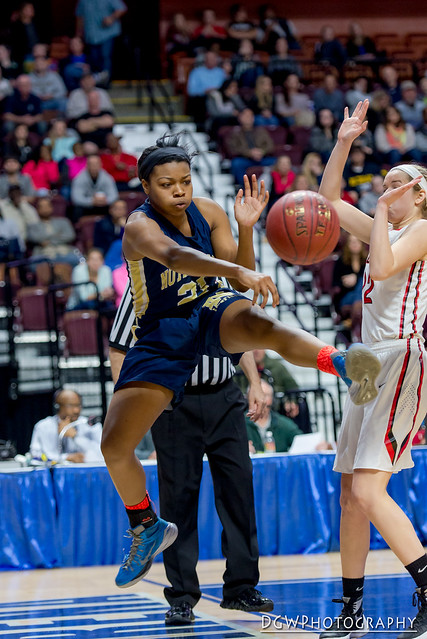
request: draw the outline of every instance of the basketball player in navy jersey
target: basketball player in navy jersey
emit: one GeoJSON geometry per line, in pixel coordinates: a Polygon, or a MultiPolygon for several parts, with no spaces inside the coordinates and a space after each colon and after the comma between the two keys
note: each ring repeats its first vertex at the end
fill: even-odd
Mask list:
{"type": "Polygon", "coordinates": [[[363,617],[362,604],[365,566],[370,544],[370,522],[374,525],[413,578],[416,586],[413,602],[418,602],[419,611],[412,626],[400,635],[400,639],[417,639],[427,636],[427,556],[408,517],[386,491],[392,473],[412,467],[411,444],[427,411],[427,388],[425,381],[427,358],[424,346],[423,327],[427,312],[427,168],[414,164],[403,164],[392,168],[384,178],[384,194],[379,198],[374,219],[340,199],[342,174],[353,142],[367,127],[366,115],[370,102],[359,102],[350,118],[347,107],[338,135],[338,140],[325,169],[319,192],[331,201],[338,213],[342,228],[370,245],[363,281],[363,304],[362,339],[379,357],[382,367],[378,380],[379,390],[377,398],[365,408],[346,403],[338,442],[334,469],[341,474],[341,515],[340,544],[343,581],[342,611],[331,628],[321,634],[321,639],[347,639],[365,634],[370,630],[363,617]]]}
{"type": "MultiPolygon", "coordinates": [[[[215,506],[223,527],[221,547],[226,560],[221,607],[242,610],[246,612],[270,612],[274,606],[273,601],[262,594],[256,587],[259,580],[259,555],[256,526],[252,473],[245,419],[246,405],[240,390],[233,380],[235,369],[229,357],[213,358],[204,355],[186,384],[182,402],[173,410],[164,411],[150,428],[157,458],[160,509],[161,517],[177,524],[179,533],[176,541],[162,555],[169,586],[165,587],[164,595],[170,605],[165,614],[165,625],[187,625],[195,621],[193,609],[202,595],[196,569],[199,556],[198,527],[199,495],[203,469],[203,456],[207,456],[211,472],[215,498],[215,506]]],[[[117,381],[126,352],[132,347],[133,339],[131,329],[135,321],[129,284],[121,300],[110,335],[110,358],[113,381],[117,381]]],[[[266,404],[253,354],[245,353],[239,361],[249,383],[248,391],[249,415],[252,420],[257,420],[266,404]]]]}
{"type": "Polygon", "coordinates": [[[301,329],[290,329],[264,312],[270,293],[275,307],[279,302],[279,295],[271,277],[254,271],[253,228],[268,200],[264,183],[258,188],[256,177],[245,178],[244,188],[238,191],[234,208],[239,230],[239,240],[236,247],[225,211],[214,202],[204,198],[192,198],[191,157],[175,135],[157,141],[156,146],[147,148],[138,161],[138,174],[149,200],[128,217],[123,239],[123,252],[127,263],[136,322],[135,331],[136,343],[126,356],[104,424],[102,450],[110,475],[125,505],[130,521],[131,548],[116,577],[118,587],[130,586],[145,576],[157,554],[172,544],[177,535],[176,526],[156,516],[145,490],[145,474],[134,453],[137,444],[169,403],[176,404],[182,398],[184,386],[203,354],[215,357],[231,356],[237,363],[243,352],[257,348],[275,349],[282,357],[295,364],[316,368],[342,377],[350,389],[350,395],[356,404],[369,403],[376,395],[375,381],[380,369],[378,358],[362,345],[353,345],[345,355],[301,329]],[[225,277],[234,288],[223,288],[217,277],[225,277]],[[252,301],[238,293],[253,289],[252,301]]]}

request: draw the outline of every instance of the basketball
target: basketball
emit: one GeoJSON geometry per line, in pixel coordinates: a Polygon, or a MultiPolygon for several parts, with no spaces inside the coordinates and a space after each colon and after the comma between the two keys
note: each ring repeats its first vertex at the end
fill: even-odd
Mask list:
{"type": "Polygon", "coordinates": [[[295,191],[282,197],[274,203],[268,214],[266,222],[266,234],[269,244],[281,259],[293,264],[302,265],[307,265],[322,261],[334,250],[340,235],[340,227],[338,215],[329,201],[320,194],[309,191],[295,191]]]}

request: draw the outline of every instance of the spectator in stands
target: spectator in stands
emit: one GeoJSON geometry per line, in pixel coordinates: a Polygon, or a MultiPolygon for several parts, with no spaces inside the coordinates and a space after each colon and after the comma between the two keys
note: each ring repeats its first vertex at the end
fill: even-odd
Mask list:
{"type": "Polygon", "coordinates": [[[342,69],[347,59],[347,54],[345,49],[337,37],[336,39],[334,28],[330,25],[324,25],[320,31],[321,40],[315,44],[314,55],[314,60],[318,63],[332,66],[340,70],[342,69]]]}
{"type": "Polygon", "coordinates": [[[257,30],[254,23],[249,19],[246,7],[243,4],[237,3],[230,6],[230,22],[228,26],[228,31],[229,45],[232,50],[238,50],[241,40],[248,39],[254,42],[256,40],[257,30]]]}
{"type": "Polygon", "coordinates": [[[238,113],[247,107],[239,94],[237,81],[229,78],[227,78],[218,90],[214,90],[209,93],[206,104],[208,119],[207,127],[210,133],[212,139],[216,139],[218,131],[222,126],[229,125],[238,125],[238,113]]]}
{"type": "Polygon", "coordinates": [[[272,409],[274,398],[274,388],[267,382],[261,379],[261,386],[266,398],[265,406],[260,416],[255,423],[246,417],[246,424],[250,453],[277,452],[287,452],[289,449],[295,436],[303,433],[292,420],[278,413],[272,409]],[[269,436],[273,438],[272,442],[267,441],[269,436]]]}
{"type": "Polygon", "coordinates": [[[367,248],[356,236],[348,234],[342,249],[342,253],[338,258],[334,264],[333,281],[333,286],[337,291],[334,296],[334,305],[339,315],[345,320],[347,320],[346,325],[351,331],[352,341],[360,342],[361,338],[362,304],[362,294],[363,276],[367,255],[367,248]]]}
{"type": "Polygon", "coordinates": [[[34,95],[38,96],[41,101],[41,107],[43,111],[50,110],[58,111],[65,115],[67,100],[66,101],[67,90],[63,81],[58,72],[49,70],[49,62],[48,58],[38,57],[34,61],[33,71],[30,75],[32,86],[32,91],[34,95]]]}
{"type": "Polygon", "coordinates": [[[18,184],[9,186],[7,198],[0,199],[0,208],[1,214],[4,220],[13,220],[19,228],[19,234],[23,241],[26,241],[27,237],[27,229],[30,224],[36,224],[39,220],[37,212],[33,206],[23,197],[21,188],[18,184]]]}
{"type": "Polygon", "coordinates": [[[352,147],[349,155],[349,159],[343,173],[344,178],[350,191],[355,191],[360,195],[362,194],[365,188],[368,188],[373,176],[379,172],[379,166],[366,155],[363,144],[357,141],[352,147]]]}
{"type": "Polygon", "coordinates": [[[77,248],[72,245],[76,237],[74,229],[68,218],[62,217],[54,217],[52,201],[49,197],[40,197],[37,202],[36,207],[39,218],[37,222],[28,225],[27,239],[34,245],[32,252],[33,256],[43,256],[56,263],[67,263],[74,267],[80,262],[81,255],[77,248]]]}
{"type": "Polygon", "coordinates": [[[99,310],[103,313],[108,313],[115,310],[115,292],[112,285],[112,273],[110,268],[104,264],[104,259],[101,251],[96,248],[91,248],[87,253],[86,260],[74,267],[72,274],[72,282],[75,286],[73,288],[67,304],[68,310],[79,310],[92,309],[99,310]]]}
{"type": "Polygon", "coordinates": [[[19,66],[16,61],[11,59],[10,48],[5,44],[3,42],[0,46],[0,66],[3,78],[10,80],[15,80],[19,74],[19,66]]]}
{"type": "Polygon", "coordinates": [[[400,111],[402,118],[406,123],[411,125],[416,130],[422,126],[423,120],[422,113],[425,105],[422,99],[418,98],[417,91],[417,86],[412,80],[407,80],[402,82],[400,86],[402,99],[395,103],[396,108],[400,111]]]}
{"type": "Polygon", "coordinates": [[[427,76],[425,76],[420,79],[418,86],[419,90],[419,97],[422,101],[424,104],[424,106],[427,106],[427,76]]]}
{"type": "Polygon", "coordinates": [[[379,73],[380,78],[382,87],[389,95],[393,104],[394,104],[402,99],[398,73],[395,68],[391,65],[386,65],[380,68],[379,73]]]}
{"type": "Polygon", "coordinates": [[[302,173],[307,179],[310,190],[318,191],[318,190],[323,173],[324,166],[322,162],[321,154],[314,152],[309,152],[305,157],[302,163],[302,173]]]}
{"type": "Polygon", "coordinates": [[[69,46],[70,52],[68,56],[60,62],[61,74],[68,90],[72,91],[79,88],[81,79],[84,73],[90,73],[91,71],[88,57],[85,52],[84,47],[84,43],[81,37],[77,36],[71,38],[69,46]]]}
{"type": "Polygon", "coordinates": [[[403,160],[410,160],[421,161],[421,153],[416,147],[416,140],[414,128],[409,124],[404,121],[399,110],[396,106],[390,105],[385,112],[385,120],[383,124],[379,124],[376,129],[374,135],[377,152],[381,155],[383,161],[389,164],[395,164],[403,160]]]}
{"type": "Polygon", "coordinates": [[[48,137],[43,140],[43,144],[47,146],[51,149],[52,157],[55,162],[61,162],[65,159],[70,159],[74,157],[73,147],[78,138],[77,133],[73,130],[67,128],[66,121],[62,117],[54,120],[48,133],[48,137]]]}
{"type": "Polygon", "coordinates": [[[90,141],[97,145],[98,148],[105,148],[107,135],[111,133],[114,125],[114,116],[108,111],[101,110],[101,97],[96,88],[88,93],[88,111],[80,116],[76,120],[70,121],[70,125],[76,130],[83,142],[90,141]]]}
{"type": "Polygon", "coordinates": [[[337,121],[341,121],[343,117],[344,106],[345,106],[343,94],[339,88],[335,75],[331,73],[327,73],[324,78],[323,85],[314,92],[313,99],[315,112],[318,113],[322,109],[328,109],[333,113],[334,117],[337,121]]]}
{"type": "Polygon", "coordinates": [[[39,35],[34,22],[35,14],[34,5],[30,2],[23,2],[20,6],[16,19],[11,24],[11,35],[10,40],[12,47],[12,59],[16,61],[22,72],[25,59],[31,57],[33,46],[40,41],[39,35]]]}
{"type": "Polygon", "coordinates": [[[311,131],[308,146],[309,150],[319,153],[324,163],[326,162],[336,142],[337,138],[338,128],[336,120],[332,111],[328,108],[322,108],[317,113],[316,120],[316,124],[311,131]]]}
{"type": "Polygon", "coordinates": [[[199,127],[203,128],[204,123],[206,119],[206,102],[208,94],[212,91],[221,87],[226,78],[226,74],[224,70],[218,63],[218,58],[215,52],[209,51],[204,54],[203,64],[195,67],[190,71],[187,84],[188,104],[188,110],[195,120],[199,127]]]}
{"type": "Polygon", "coordinates": [[[25,243],[20,234],[19,228],[14,219],[6,219],[3,217],[0,202],[0,280],[4,280],[4,268],[2,265],[9,261],[21,259],[25,250],[25,243]]]}
{"type": "Polygon", "coordinates": [[[427,162],[427,105],[423,110],[423,123],[420,129],[416,133],[416,146],[418,150],[422,153],[422,162],[425,163],[427,162]]]}
{"type": "Polygon", "coordinates": [[[100,249],[105,256],[113,242],[122,238],[128,213],[126,201],[118,199],[109,206],[108,215],[97,221],[94,228],[94,246],[100,249]]]}
{"type": "Polygon", "coordinates": [[[277,111],[277,104],[276,95],[273,89],[273,85],[270,77],[265,75],[259,75],[256,80],[254,94],[248,102],[248,106],[253,112],[255,116],[254,122],[255,126],[279,125],[279,119],[277,111]]]}
{"type": "Polygon", "coordinates": [[[272,204],[289,191],[295,178],[295,173],[292,169],[292,165],[290,157],[284,154],[278,156],[276,162],[273,166],[271,172],[271,185],[269,189],[270,197],[269,204],[269,208],[271,208],[272,204]]]}
{"type": "Polygon", "coordinates": [[[76,9],[77,24],[76,35],[82,36],[85,43],[89,46],[90,66],[96,72],[105,72],[108,77],[107,83],[111,78],[114,39],[121,34],[121,25],[120,20],[127,10],[126,4],[120,0],[97,0],[97,3],[92,0],[79,0],[76,9]]]}
{"type": "Polygon", "coordinates": [[[100,446],[102,427],[100,423],[90,425],[87,417],[81,415],[82,398],[76,391],[63,389],[55,393],[54,400],[55,415],[47,417],[37,422],[34,427],[30,447],[30,452],[33,458],[45,461],[81,463],[103,461],[100,446]]]}
{"type": "Polygon", "coordinates": [[[123,152],[120,142],[120,137],[115,135],[111,132],[106,135],[106,151],[100,155],[102,166],[113,178],[119,191],[126,191],[130,189],[128,182],[137,176],[137,158],[127,153],[123,152]]]}
{"type": "Polygon", "coordinates": [[[317,191],[319,186],[311,186],[309,182],[307,176],[302,173],[297,173],[291,186],[288,191],[291,192],[301,190],[310,190],[317,191]]]}
{"type": "Polygon", "coordinates": [[[20,161],[16,157],[10,156],[4,158],[3,167],[3,172],[0,176],[0,199],[3,199],[7,197],[9,193],[9,188],[12,186],[19,186],[22,196],[26,199],[33,199],[35,194],[31,179],[28,175],[22,175],[20,161]]]}
{"type": "Polygon", "coordinates": [[[246,170],[253,165],[270,166],[275,163],[273,140],[266,129],[262,127],[254,127],[254,114],[249,108],[245,108],[238,116],[240,127],[233,131],[230,137],[226,142],[229,154],[232,156],[231,165],[231,171],[237,185],[243,184],[243,176],[246,170]]]}
{"type": "Polygon", "coordinates": [[[295,73],[290,73],[283,83],[283,93],[278,93],[276,98],[277,102],[276,110],[279,115],[284,118],[288,126],[296,125],[297,126],[309,127],[313,126],[315,119],[315,115],[312,107],[312,103],[307,94],[302,91],[301,83],[299,78],[295,73]]]}
{"type": "Polygon", "coordinates": [[[85,152],[83,143],[79,141],[74,143],[72,149],[73,153],[73,157],[65,159],[65,161],[61,163],[60,169],[61,177],[61,185],[60,192],[67,201],[70,200],[71,194],[71,185],[72,181],[82,170],[86,168],[87,160],[87,155],[85,152]]]}
{"type": "Polygon", "coordinates": [[[383,177],[380,175],[373,175],[371,181],[369,189],[364,189],[362,194],[359,200],[358,199],[357,207],[364,212],[374,218],[377,203],[379,198],[384,192],[383,181],[383,177]]]}
{"type": "Polygon", "coordinates": [[[391,105],[391,98],[388,92],[383,89],[376,89],[371,96],[367,115],[368,121],[368,128],[373,134],[378,125],[384,121],[386,108],[391,105]]]}
{"type": "Polygon", "coordinates": [[[28,126],[24,124],[20,124],[15,127],[14,131],[6,136],[3,147],[3,151],[4,157],[11,156],[17,158],[20,164],[23,165],[29,160],[32,153],[39,143],[39,137],[36,133],[29,132],[28,126]]]}
{"type": "Polygon", "coordinates": [[[3,76],[1,66],[0,69],[0,116],[3,111],[5,104],[5,98],[13,94],[13,89],[11,84],[9,80],[3,76]]]}
{"type": "Polygon", "coordinates": [[[71,186],[71,201],[74,207],[74,219],[77,220],[83,215],[93,214],[104,215],[108,213],[108,206],[118,199],[118,191],[113,178],[102,168],[100,156],[92,154],[87,157],[87,161],[86,168],[81,171],[72,181],[71,186]]]}
{"type": "Polygon", "coordinates": [[[182,52],[191,57],[194,56],[194,51],[192,43],[192,30],[184,14],[180,12],[173,14],[171,22],[167,30],[166,37],[166,49],[168,57],[176,53],[182,52]]]}
{"type": "Polygon", "coordinates": [[[14,93],[6,99],[4,110],[4,123],[3,128],[5,133],[12,132],[17,124],[26,124],[30,130],[42,135],[46,129],[46,125],[42,120],[42,110],[41,101],[37,96],[32,93],[31,79],[28,75],[22,74],[16,80],[14,93]]]}
{"type": "Polygon", "coordinates": [[[257,44],[260,48],[265,49],[268,53],[273,54],[276,49],[276,44],[278,39],[285,39],[289,49],[300,49],[296,36],[295,26],[287,19],[277,17],[274,7],[270,4],[262,4],[259,9],[259,26],[257,32],[257,44]]]}
{"type": "Polygon", "coordinates": [[[286,38],[282,37],[276,40],[274,53],[270,56],[267,68],[267,73],[271,78],[274,86],[281,86],[290,74],[295,74],[300,78],[302,75],[301,67],[293,56],[288,53],[288,43],[286,38]]]}
{"type": "Polygon", "coordinates": [[[76,89],[70,93],[67,104],[66,115],[69,120],[75,121],[89,112],[89,95],[95,90],[99,97],[99,107],[101,111],[114,115],[114,109],[108,93],[103,89],[96,87],[96,79],[92,72],[84,72],[80,81],[80,88],[76,89]]]}
{"type": "Polygon", "coordinates": [[[218,48],[225,40],[227,37],[227,30],[221,25],[217,23],[217,18],[214,9],[210,8],[205,8],[202,13],[202,24],[196,28],[193,34],[193,44],[194,48],[201,48],[205,50],[212,50],[212,46],[218,48]]]}
{"type": "Polygon", "coordinates": [[[345,102],[348,107],[351,114],[359,101],[363,101],[370,98],[369,94],[368,89],[369,82],[367,77],[362,75],[355,78],[352,84],[352,88],[345,92],[345,102]]]}
{"type": "Polygon", "coordinates": [[[346,46],[347,55],[348,59],[358,62],[368,62],[375,61],[379,55],[373,40],[364,34],[362,27],[359,23],[352,21],[349,25],[349,35],[346,46]]]}
{"type": "MultiPolygon", "coordinates": [[[[287,393],[291,394],[299,389],[299,385],[280,358],[270,358],[266,353],[265,349],[255,349],[253,353],[258,372],[261,378],[273,386],[275,395],[280,396],[278,410],[296,422],[300,429],[304,432],[310,432],[311,428],[306,401],[292,400],[285,396],[287,393]]],[[[248,387],[248,383],[246,379],[240,372],[239,366],[235,380],[244,394],[248,387]]]]}
{"type": "Polygon", "coordinates": [[[30,160],[26,163],[22,169],[22,174],[30,177],[37,196],[44,195],[49,191],[57,187],[60,179],[58,163],[53,160],[50,147],[42,144],[35,149],[30,160]]]}
{"type": "Polygon", "coordinates": [[[259,60],[258,56],[254,54],[254,49],[252,41],[244,37],[240,42],[237,53],[231,60],[232,69],[231,73],[233,79],[237,81],[240,87],[254,88],[257,77],[264,74],[264,70],[262,65],[259,60]]]}

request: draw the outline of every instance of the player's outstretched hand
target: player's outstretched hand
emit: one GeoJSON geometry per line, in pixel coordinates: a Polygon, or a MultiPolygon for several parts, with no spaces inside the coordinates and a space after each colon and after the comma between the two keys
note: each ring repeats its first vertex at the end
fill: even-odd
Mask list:
{"type": "Polygon", "coordinates": [[[261,295],[262,299],[260,304],[261,308],[265,307],[268,301],[269,293],[271,294],[273,307],[276,307],[280,301],[277,289],[273,281],[270,276],[244,268],[240,270],[237,280],[244,286],[253,290],[254,292],[252,301],[252,305],[257,304],[258,299],[261,295]]]}
{"type": "Polygon", "coordinates": [[[262,211],[268,202],[269,198],[269,194],[266,190],[264,181],[261,179],[259,191],[256,176],[253,174],[250,181],[247,175],[244,175],[244,189],[239,189],[235,201],[234,209],[236,221],[242,226],[253,227],[258,220],[262,211]]]}
{"type": "Polygon", "coordinates": [[[388,207],[397,200],[401,197],[416,184],[420,182],[423,177],[420,175],[408,182],[397,188],[392,189],[388,189],[382,194],[378,200],[377,206],[383,204],[384,204],[388,207]]]}
{"type": "Polygon", "coordinates": [[[340,127],[338,134],[338,140],[342,141],[351,142],[354,140],[366,130],[368,122],[365,118],[369,107],[369,100],[359,101],[352,114],[350,117],[348,107],[345,107],[344,112],[344,119],[340,127]]]}

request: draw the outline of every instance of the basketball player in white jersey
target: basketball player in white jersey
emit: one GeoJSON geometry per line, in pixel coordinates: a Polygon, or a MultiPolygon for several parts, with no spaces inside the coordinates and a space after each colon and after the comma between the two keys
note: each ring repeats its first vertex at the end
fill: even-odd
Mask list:
{"type": "Polygon", "coordinates": [[[340,199],[342,173],[353,141],[367,128],[366,114],[369,104],[367,100],[359,103],[351,117],[346,109],[336,145],[326,166],[319,192],[332,202],[338,213],[341,227],[371,246],[364,275],[362,341],[371,347],[382,363],[382,369],[378,379],[379,393],[375,400],[365,406],[356,406],[346,402],[334,469],[341,474],[341,507],[340,546],[343,580],[342,610],[331,629],[321,634],[321,639],[344,639],[368,633],[362,610],[362,601],[365,565],[370,543],[370,521],[374,525],[414,579],[419,610],[412,629],[400,636],[411,639],[427,636],[427,556],[409,519],[386,491],[391,474],[413,466],[411,455],[412,440],[427,412],[427,386],[425,380],[427,360],[422,333],[427,310],[427,169],[414,163],[393,167],[384,178],[384,193],[379,199],[374,219],[340,199]]]}

